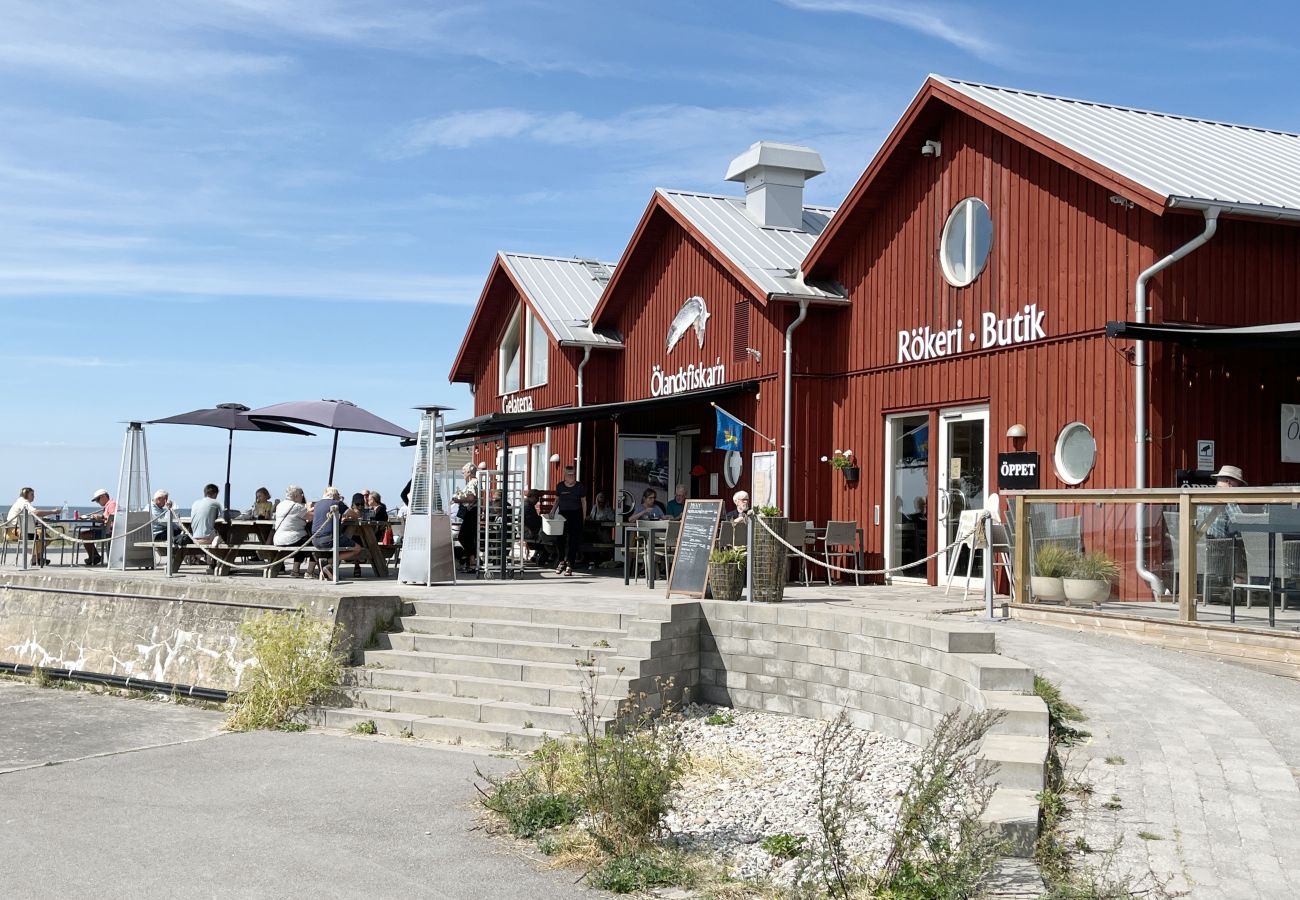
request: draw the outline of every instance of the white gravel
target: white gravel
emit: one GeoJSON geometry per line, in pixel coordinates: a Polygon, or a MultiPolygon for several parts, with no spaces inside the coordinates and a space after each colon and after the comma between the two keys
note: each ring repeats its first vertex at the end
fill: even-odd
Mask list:
{"type": "MultiPolygon", "coordinates": [[[[691,761],[666,824],[682,847],[707,851],[731,867],[733,876],[747,879],[768,877],[781,884],[791,884],[816,856],[818,839],[815,745],[827,723],[795,717],[694,704],[685,710],[678,732],[691,761]],[[764,838],[783,833],[806,836],[809,853],[800,859],[784,860],[772,856],[759,845],[764,838]],[[732,725],[707,724],[705,719],[714,714],[731,718],[732,725]]],[[[877,855],[895,818],[899,799],[910,777],[910,766],[920,751],[903,741],[872,732],[858,731],[865,741],[863,776],[850,788],[866,815],[851,824],[847,843],[849,851],[867,860],[877,855]]],[[[845,771],[849,760],[841,758],[833,769],[837,775],[845,771]]]]}

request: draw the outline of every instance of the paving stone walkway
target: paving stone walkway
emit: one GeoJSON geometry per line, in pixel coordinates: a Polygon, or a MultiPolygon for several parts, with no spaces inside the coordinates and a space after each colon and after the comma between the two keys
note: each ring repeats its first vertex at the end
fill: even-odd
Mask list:
{"type": "Polygon", "coordinates": [[[1300,795],[1293,768],[1300,760],[1300,683],[1213,660],[1111,638],[1079,634],[1015,621],[996,625],[1000,652],[1035,667],[1089,716],[1084,726],[1093,735],[1070,752],[1068,770],[1094,787],[1094,793],[1069,826],[1097,849],[1120,845],[1115,857],[1117,865],[1139,877],[1148,872],[1195,900],[1219,898],[1279,898],[1300,896],[1300,795]]]}

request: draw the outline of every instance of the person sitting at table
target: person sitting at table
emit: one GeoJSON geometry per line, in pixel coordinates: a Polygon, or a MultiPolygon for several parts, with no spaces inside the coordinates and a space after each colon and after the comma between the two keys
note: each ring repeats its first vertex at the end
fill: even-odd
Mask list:
{"type": "Polygon", "coordinates": [[[54,509],[38,510],[33,505],[35,497],[34,488],[25,486],[20,489],[17,499],[11,507],[5,522],[5,537],[7,541],[20,541],[22,536],[20,516],[25,510],[28,515],[27,534],[32,543],[30,566],[41,566],[49,564],[44,554],[45,546],[45,538],[34,517],[53,518],[59,514],[59,510],[54,509]]]}
{"type": "Polygon", "coordinates": [[[600,491],[595,494],[594,502],[589,512],[588,522],[613,525],[617,519],[613,507],[609,504],[607,495],[604,491],[600,491]]]}
{"type": "Polygon", "coordinates": [[[733,495],[734,508],[726,513],[725,519],[732,520],[745,517],[748,513],[750,509],[750,496],[745,490],[738,490],[733,495]]]}
{"type": "Polygon", "coordinates": [[[389,521],[389,513],[386,504],[382,500],[380,492],[371,490],[366,498],[367,506],[367,518],[372,521],[385,522],[389,521]]]}
{"type": "Polygon", "coordinates": [[[269,489],[265,487],[260,487],[256,490],[254,502],[246,517],[257,520],[266,520],[271,519],[274,513],[274,507],[269,489]]]}
{"type": "MultiPolygon", "coordinates": [[[[203,496],[191,505],[190,516],[190,533],[193,544],[210,549],[215,549],[221,543],[216,523],[223,513],[223,506],[217,498],[220,490],[216,484],[210,483],[203,488],[203,496]]],[[[217,562],[209,555],[207,561],[207,575],[218,574],[217,562]]],[[[226,569],[222,567],[219,574],[225,574],[226,569]]]]}
{"type": "MultiPolygon", "coordinates": [[[[344,503],[337,488],[330,486],[325,489],[321,500],[315,503],[312,526],[312,543],[317,550],[331,551],[334,545],[336,528],[339,551],[338,562],[356,562],[361,554],[361,547],[340,527],[343,523],[356,521],[360,515],[344,503]]],[[[332,558],[328,558],[319,565],[320,577],[324,580],[332,580],[335,574],[332,567],[332,558]]]]}
{"type": "MultiPolygon", "coordinates": [[[[307,523],[312,520],[312,515],[306,503],[305,493],[301,487],[292,483],[286,488],[285,497],[277,506],[274,515],[275,524],[272,540],[272,544],[278,547],[292,547],[304,544],[308,537],[307,523]]],[[[302,554],[295,554],[292,577],[301,577],[302,554]]]]}
{"type": "Polygon", "coordinates": [[[684,511],[685,502],[688,498],[688,490],[686,484],[677,484],[675,491],[674,499],[668,502],[666,509],[667,517],[674,519],[680,519],[684,511]]]}
{"type": "MultiPolygon", "coordinates": [[[[91,514],[88,518],[102,526],[84,531],[82,537],[87,540],[102,540],[111,534],[112,524],[117,508],[117,502],[112,500],[107,489],[101,488],[93,493],[91,500],[102,508],[100,512],[91,514]]],[[[89,542],[86,546],[87,557],[85,565],[94,567],[100,565],[103,560],[103,555],[96,544],[89,542]]]]}
{"type": "Polygon", "coordinates": [[[627,522],[652,521],[661,521],[666,517],[663,509],[657,502],[657,492],[652,488],[647,488],[643,493],[641,499],[643,505],[628,517],[627,522]]]}
{"type": "Polygon", "coordinates": [[[523,514],[523,536],[526,549],[529,553],[529,562],[541,566],[548,565],[551,557],[543,531],[543,519],[537,507],[541,499],[541,491],[534,489],[530,489],[524,493],[523,514]]]}
{"type": "MultiPolygon", "coordinates": [[[[167,490],[160,489],[155,491],[150,509],[152,516],[152,541],[159,542],[169,540],[168,533],[168,514],[175,509],[167,490]]],[[[183,533],[178,522],[173,517],[171,521],[170,540],[173,545],[180,545],[188,543],[188,539],[183,533]]]]}

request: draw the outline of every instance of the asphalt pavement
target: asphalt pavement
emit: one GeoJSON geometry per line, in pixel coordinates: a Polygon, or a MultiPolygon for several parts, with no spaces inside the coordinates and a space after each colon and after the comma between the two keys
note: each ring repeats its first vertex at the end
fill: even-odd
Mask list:
{"type": "Polygon", "coordinates": [[[573,872],[549,872],[505,842],[478,832],[474,767],[500,772],[515,763],[489,755],[398,739],[321,732],[232,734],[221,731],[222,714],[163,702],[126,699],[0,680],[0,882],[7,900],[93,898],[427,897],[501,900],[605,896],[574,884],[573,872]]]}

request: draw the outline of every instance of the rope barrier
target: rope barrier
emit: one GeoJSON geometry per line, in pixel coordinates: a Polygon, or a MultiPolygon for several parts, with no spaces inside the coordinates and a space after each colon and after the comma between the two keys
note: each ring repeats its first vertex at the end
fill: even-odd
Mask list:
{"type": "MultiPolygon", "coordinates": [[[[265,571],[279,565],[306,549],[315,549],[313,539],[326,531],[327,526],[331,525],[335,516],[332,509],[325,522],[301,544],[285,548],[285,554],[278,559],[264,564],[240,564],[228,561],[214,554],[208,549],[209,545],[197,543],[192,533],[183,522],[174,522],[189,539],[192,543],[176,548],[183,552],[189,549],[197,549],[223,567],[245,571],[265,571]]],[[[225,546],[236,551],[241,545],[236,544],[216,545],[225,546]]]]}
{"type": "MultiPolygon", "coordinates": [[[[73,543],[85,545],[103,544],[109,543],[116,538],[113,534],[103,538],[93,539],[80,538],[73,534],[60,530],[57,525],[44,519],[38,515],[31,513],[31,518],[44,527],[47,533],[57,535],[58,539],[73,543]]],[[[152,526],[153,521],[148,521],[120,536],[122,539],[152,526]]],[[[96,527],[101,527],[106,523],[96,523],[96,527]]]]}
{"type": "Polygon", "coordinates": [[[939,549],[925,557],[903,565],[874,570],[856,569],[834,565],[827,560],[817,558],[790,544],[785,537],[776,533],[766,522],[762,516],[752,515],[748,517],[757,521],[769,534],[790,551],[808,561],[833,571],[848,575],[883,575],[910,569],[937,557],[963,544],[970,538],[980,532],[984,523],[992,514],[985,510],[978,518],[974,526],[966,533],[958,536],[952,543],[939,549]]]}

